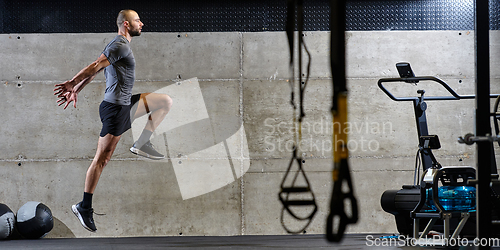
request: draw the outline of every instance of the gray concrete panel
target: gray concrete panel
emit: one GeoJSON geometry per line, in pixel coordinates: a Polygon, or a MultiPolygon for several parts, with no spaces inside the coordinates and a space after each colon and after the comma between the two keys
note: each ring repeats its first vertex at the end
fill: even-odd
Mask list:
{"type": "Polygon", "coordinates": [[[241,35],[237,33],[222,32],[218,33],[144,33],[139,37],[132,39],[132,46],[137,64],[137,73],[136,77],[139,79],[160,80],[169,79],[188,79],[193,77],[197,77],[201,79],[238,79],[240,75],[240,71],[241,35]]]}
{"type": "MultiPolygon", "coordinates": [[[[393,232],[396,230],[393,216],[383,211],[380,205],[380,197],[385,190],[390,189],[400,189],[403,184],[411,184],[408,177],[413,174],[411,172],[397,171],[387,171],[369,170],[371,171],[352,172],[353,183],[359,207],[359,222],[354,225],[348,225],[347,232],[393,232]],[[387,181],[389,177],[391,181],[387,181]]],[[[270,173],[266,172],[261,174],[253,173],[249,173],[244,177],[245,183],[245,232],[248,234],[257,234],[286,233],[280,222],[282,206],[278,199],[279,186],[283,177],[283,173],[270,173]]],[[[331,176],[329,172],[309,172],[308,177],[313,180],[312,185],[312,189],[315,195],[319,210],[313,219],[312,223],[306,230],[307,233],[316,234],[321,234],[325,233],[324,224],[328,213],[331,189],[331,176]]],[[[304,225],[305,221],[299,221],[285,215],[285,225],[292,229],[299,229],[304,225]]],[[[308,208],[299,208],[298,212],[305,214],[309,212],[308,208]]]]}
{"type": "MultiPolygon", "coordinates": [[[[140,37],[136,37],[132,40],[131,44],[137,63],[136,79],[160,80],[181,78],[186,79],[193,77],[219,79],[233,79],[239,77],[240,59],[240,35],[236,33],[215,33],[212,37],[202,33],[179,34],[165,33],[144,33],[140,37]]],[[[0,36],[3,46],[0,56],[9,60],[3,60],[0,66],[3,70],[0,76],[0,80],[69,80],[81,69],[96,60],[106,45],[115,37],[117,33],[105,33],[103,34],[24,34],[20,35],[8,34],[0,36]]],[[[95,79],[105,79],[102,75],[95,79]]]]}
{"type": "Polygon", "coordinates": [[[243,33],[243,77],[249,79],[267,79],[271,80],[282,79],[286,79],[291,77],[291,70],[289,70],[289,64],[290,58],[287,39],[285,32],[271,32],[269,33],[243,33]],[[266,34],[266,39],[262,39],[262,34],[266,34]]]}
{"type": "MultiPolygon", "coordinates": [[[[0,121],[3,131],[2,138],[4,142],[5,148],[2,152],[2,159],[16,159],[20,156],[25,159],[44,159],[61,158],[65,159],[82,158],[92,158],[95,151],[101,127],[98,110],[104,91],[104,82],[96,81],[90,84],[80,93],[76,109],[71,105],[65,110],[57,105],[57,100],[52,91],[56,82],[10,81],[3,84],[0,96],[5,101],[0,103],[0,108],[10,111],[5,113],[6,117],[0,121]],[[69,133],[60,131],[73,131],[69,133]],[[67,147],[70,142],[71,147],[67,147]]],[[[239,85],[237,81],[206,81],[199,84],[203,105],[208,116],[207,125],[212,126],[216,141],[222,141],[238,131],[241,126],[239,106],[239,85]]],[[[137,82],[134,88],[134,93],[152,92],[176,84],[173,82],[137,82]]],[[[133,143],[133,137],[130,130],[123,135],[118,147],[116,156],[125,154],[133,143]]],[[[178,105],[182,106],[193,101],[185,96],[174,96],[174,107],[178,105]]],[[[164,123],[176,118],[167,116],[164,123]]]]}
{"type": "MultiPolygon", "coordinates": [[[[274,32],[270,33],[243,33],[243,77],[250,79],[256,78],[273,80],[290,78],[292,73],[289,66],[290,58],[287,36],[285,32],[274,32]],[[265,35],[266,39],[260,38],[265,35]]],[[[311,56],[309,58],[304,48],[303,51],[303,74],[306,75],[306,68],[310,58],[311,68],[310,77],[315,78],[323,78],[331,76],[329,65],[329,32],[304,32],[304,43],[311,56]]],[[[299,58],[297,45],[294,50],[295,56],[294,60],[298,63],[299,58]]],[[[295,71],[297,77],[299,72],[296,66],[295,71]]],[[[297,32],[294,36],[298,36],[297,32]]]]}
{"type": "MultiPolygon", "coordinates": [[[[500,78],[500,32],[496,31],[490,31],[490,74],[492,78],[500,78]]],[[[496,86],[498,87],[498,83],[496,86]]]]}
{"type": "Polygon", "coordinates": [[[288,82],[280,80],[276,81],[263,80],[261,81],[245,81],[243,84],[243,117],[249,141],[250,158],[258,158],[263,157],[278,158],[289,155],[289,151],[293,148],[293,142],[294,138],[290,130],[294,130],[293,121],[293,108],[290,103],[290,86],[288,82]],[[274,138],[278,138],[275,143],[274,138]]]}
{"type": "Polygon", "coordinates": [[[4,118],[0,122],[3,129],[2,138],[4,149],[1,154],[1,159],[15,159],[21,154],[22,158],[37,159],[50,159],[84,157],[89,157],[94,154],[100,128],[98,112],[98,105],[102,99],[101,94],[104,90],[101,84],[97,81],[82,91],[76,109],[72,107],[65,110],[56,104],[57,99],[53,94],[54,82],[35,82],[11,81],[3,84],[0,94],[3,101],[0,105],[1,109],[5,111],[4,118]]]}
{"type": "MultiPolygon", "coordinates": [[[[177,180],[171,165],[160,162],[148,161],[112,160],[104,170],[93,200],[93,206],[96,212],[103,215],[94,215],[98,230],[95,235],[83,229],[70,210],[71,205],[81,200],[85,174],[90,161],[74,161],[36,162],[21,162],[21,166],[13,162],[1,162],[0,175],[3,181],[2,201],[15,211],[28,201],[40,201],[48,206],[57,222],[49,237],[82,237],[87,237],[107,235],[113,236],[184,235],[236,235],[240,233],[241,214],[239,182],[235,182],[220,189],[202,196],[187,200],[182,199],[177,180]]],[[[204,161],[198,161],[199,166],[208,163],[204,161]]],[[[216,164],[220,160],[207,161],[216,164]]]]}
{"type": "MultiPolygon", "coordinates": [[[[106,45],[113,39],[116,34],[111,34],[4,34],[0,35],[2,43],[2,50],[0,50],[0,56],[6,59],[0,63],[2,70],[0,74],[0,79],[9,81],[16,80],[33,80],[37,81],[46,80],[58,80],[62,81],[71,79],[81,69],[96,60],[106,45]]],[[[101,75],[100,79],[105,79],[101,75]]]]}
{"type": "MultiPolygon", "coordinates": [[[[459,76],[465,78],[471,78],[474,74],[474,37],[472,31],[373,31],[369,32],[351,31],[346,33],[347,76],[352,78],[381,77],[397,77],[398,74],[394,64],[402,61],[411,62],[417,74],[448,76],[459,76]],[[457,51],[449,52],[457,48],[462,48],[457,51]]],[[[287,38],[285,32],[277,32],[275,33],[245,33],[243,37],[244,62],[243,67],[244,78],[279,79],[291,78],[291,74],[288,65],[290,59],[287,38]],[[265,34],[267,38],[263,42],[259,37],[265,34]]],[[[311,64],[311,77],[316,78],[330,77],[329,60],[329,32],[304,32],[304,40],[312,57],[311,64]]],[[[492,53],[496,54],[498,50],[496,42],[492,42],[492,53]]],[[[497,34],[493,31],[491,37],[494,38],[497,34]]],[[[304,63],[308,57],[304,52],[304,63]]],[[[299,52],[296,47],[295,54],[299,52]]],[[[497,64],[495,59],[493,65],[497,64]]]]}
{"type": "MultiPolygon", "coordinates": [[[[270,231],[278,234],[285,234],[286,232],[281,223],[281,219],[282,205],[278,198],[280,184],[284,175],[283,173],[270,172],[264,173],[249,173],[244,176],[245,194],[244,198],[245,204],[244,210],[245,216],[245,233],[251,235],[268,234],[270,231]]],[[[313,192],[316,196],[319,211],[315,216],[311,224],[306,230],[307,233],[316,234],[324,233],[324,227],[327,205],[329,201],[328,195],[330,187],[329,182],[332,176],[327,172],[309,172],[307,177],[316,180],[311,183],[313,192]]],[[[297,221],[285,212],[284,219],[285,225],[291,230],[299,230],[309,221],[297,221]]],[[[303,216],[313,211],[311,206],[303,208],[294,207],[294,211],[303,216]]],[[[277,160],[268,160],[272,162],[277,160]]]]}
{"type": "Polygon", "coordinates": [[[373,32],[346,32],[347,45],[346,49],[347,57],[347,73],[348,77],[358,78],[375,77],[397,77],[398,75],[395,65],[398,62],[409,62],[417,75],[446,76],[451,76],[469,78],[474,76],[474,37],[473,32],[469,31],[377,31],[373,32]]]}

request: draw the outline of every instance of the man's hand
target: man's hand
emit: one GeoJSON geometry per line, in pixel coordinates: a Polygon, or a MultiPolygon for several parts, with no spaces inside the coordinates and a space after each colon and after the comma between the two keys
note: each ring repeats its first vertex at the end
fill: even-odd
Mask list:
{"type": "Polygon", "coordinates": [[[54,95],[61,99],[57,100],[58,106],[65,104],[64,109],[72,102],[74,107],[76,108],[77,96],[80,91],[90,82],[94,79],[97,74],[110,64],[105,55],[101,54],[96,61],[86,67],[79,72],[73,79],[60,84],[55,84],[54,95]]]}
{"type": "Polygon", "coordinates": [[[78,94],[75,89],[75,85],[70,81],[66,81],[66,82],[59,84],[55,84],[54,95],[55,95],[59,98],[57,102],[59,107],[60,106],[64,104],[65,104],[64,109],[66,109],[68,105],[73,101],[73,105],[76,109],[77,95],[78,94]]]}

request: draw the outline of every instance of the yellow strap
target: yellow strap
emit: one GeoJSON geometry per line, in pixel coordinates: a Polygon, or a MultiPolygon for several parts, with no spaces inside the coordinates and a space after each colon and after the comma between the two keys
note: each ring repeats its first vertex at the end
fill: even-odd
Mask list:
{"type": "Polygon", "coordinates": [[[341,160],[346,159],[349,157],[347,144],[348,144],[347,128],[348,121],[347,112],[347,94],[339,94],[337,101],[338,101],[338,107],[336,113],[333,114],[333,141],[332,145],[334,146],[333,151],[333,155],[334,167],[332,173],[332,177],[333,181],[337,181],[339,177],[339,167],[341,160]]]}

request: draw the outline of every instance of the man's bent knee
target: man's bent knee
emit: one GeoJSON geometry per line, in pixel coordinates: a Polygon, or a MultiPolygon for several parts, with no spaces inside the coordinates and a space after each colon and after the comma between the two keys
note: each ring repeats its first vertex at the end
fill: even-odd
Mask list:
{"type": "Polygon", "coordinates": [[[168,109],[170,109],[173,104],[173,100],[172,99],[170,96],[165,94],[164,97],[164,106],[168,109]]]}

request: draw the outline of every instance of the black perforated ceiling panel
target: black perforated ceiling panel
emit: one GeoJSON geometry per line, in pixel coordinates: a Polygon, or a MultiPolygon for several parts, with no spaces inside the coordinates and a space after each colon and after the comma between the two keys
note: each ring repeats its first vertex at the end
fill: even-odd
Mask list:
{"type": "MultiPolygon", "coordinates": [[[[116,31],[115,19],[119,9],[130,8],[137,10],[145,24],[144,31],[148,32],[212,32],[235,31],[251,32],[266,31],[283,31],[285,27],[286,9],[286,1],[256,0],[239,1],[223,0],[192,0],[174,1],[170,0],[156,1],[80,1],[54,0],[50,1],[28,0],[0,0],[0,33],[95,33],[116,31]]],[[[464,0],[372,1],[350,0],[347,7],[347,30],[470,30],[474,29],[473,0],[464,0]]],[[[304,0],[305,10],[305,30],[329,30],[329,0],[304,0]]],[[[494,30],[500,29],[500,0],[490,0],[490,28],[494,30]]]]}
{"type": "Polygon", "coordinates": [[[473,1],[449,1],[428,0],[424,1],[401,1],[397,2],[391,1],[379,1],[376,5],[371,2],[352,2],[348,8],[347,24],[350,30],[455,30],[474,29],[474,24],[473,1]]]}

